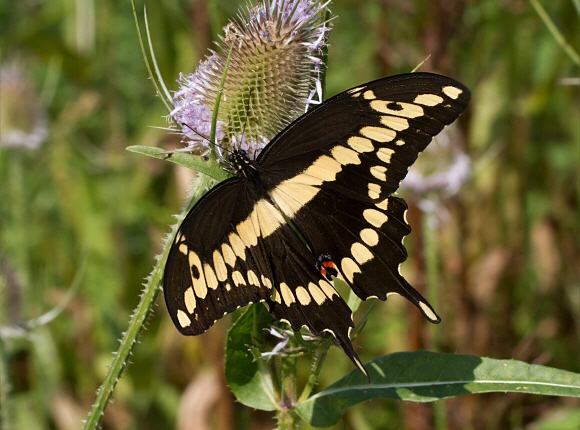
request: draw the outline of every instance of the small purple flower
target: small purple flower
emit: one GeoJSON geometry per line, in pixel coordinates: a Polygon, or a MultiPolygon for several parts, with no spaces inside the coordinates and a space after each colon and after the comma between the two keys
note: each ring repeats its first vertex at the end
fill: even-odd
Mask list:
{"type": "Polygon", "coordinates": [[[435,195],[442,197],[448,197],[456,194],[471,175],[471,160],[461,147],[454,143],[461,140],[454,125],[448,127],[434,139],[410,170],[406,177],[402,182],[400,188],[408,190],[422,197],[427,197],[435,195]]]}
{"type": "Polygon", "coordinates": [[[245,149],[251,156],[255,156],[274,136],[302,113],[311,103],[320,103],[322,93],[320,81],[320,76],[323,66],[322,54],[327,42],[329,23],[324,16],[327,5],[308,0],[272,0],[259,2],[256,6],[250,5],[225,27],[216,51],[211,53],[192,75],[180,75],[178,82],[181,88],[175,92],[173,101],[175,109],[169,114],[181,128],[190,148],[207,148],[210,144],[202,137],[210,135],[211,119],[228,54],[232,50],[220,104],[216,137],[221,147],[245,149]]]}

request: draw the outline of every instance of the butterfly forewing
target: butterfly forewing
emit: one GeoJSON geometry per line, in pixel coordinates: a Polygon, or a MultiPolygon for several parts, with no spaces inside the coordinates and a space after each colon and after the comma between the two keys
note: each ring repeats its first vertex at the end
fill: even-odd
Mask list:
{"type": "Polygon", "coordinates": [[[236,177],[223,182],[208,192],[189,212],[179,229],[170,251],[164,273],[164,291],[166,303],[174,323],[183,334],[193,335],[202,333],[225,314],[249,303],[264,300],[269,297],[272,275],[267,265],[263,265],[258,250],[252,255],[247,253],[244,241],[252,240],[251,225],[241,223],[249,217],[255,196],[245,183],[236,177]],[[235,226],[245,225],[247,230],[240,232],[235,226]]]}
{"type": "Polygon", "coordinates": [[[330,330],[352,361],[364,371],[349,340],[350,329],[353,325],[351,312],[319,267],[321,256],[360,298],[377,297],[384,300],[392,292],[401,295],[416,305],[431,322],[438,322],[439,318],[423,297],[407,283],[397,269],[408,256],[401,240],[411,231],[404,218],[406,203],[392,195],[419,154],[437,133],[457,118],[467,106],[470,96],[466,87],[447,77],[426,73],[416,73],[377,80],[346,91],[326,101],[294,122],[273,139],[256,160],[238,167],[238,176],[215,187],[195,205],[183,222],[170,251],[164,277],[165,298],[174,323],[183,334],[200,334],[223,315],[251,302],[265,301],[275,319],[288,321],[294,330],[306,325],[315,334],[330,330]]]}
{"type": "Polygon", "coordinates": [[[380,181],[381,191],[379,197],[373,200],[380,200],[395,191],[420,152],[424,150],[433,137],[460,115],[466,107],[470,98],[469,90],[453,79],[430,73],[415,73],[380,79],[346,91],[330,99],[300,118],[276,137],[257,158],[260,165],[280,181],[297,176],[297,172],[309,174],[316,170],[327,175],[316,175],[325,179],[323,186],[342,193],[364,198],[369,194],[368,184],[380,181]],[[334,176],[333,169],[343,173],[343,180],[334,176]],[[330,157],[342,165],[337,167],[330,157]]]}

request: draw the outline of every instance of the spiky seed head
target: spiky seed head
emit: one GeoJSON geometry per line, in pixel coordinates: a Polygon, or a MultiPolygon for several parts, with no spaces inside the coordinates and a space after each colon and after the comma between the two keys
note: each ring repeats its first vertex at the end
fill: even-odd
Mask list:
{"type": "Polygon", "coordinates": [[[182,132],[196,144],[206,145],[195,132],[209,136],[211,117],[230,48],[231,55],[219,108],[217,138],[222,146],[247,150],[251,156],[258,152],[281,130],[300,115],[310,103],[316,103],[316,96],[320,99],[320,75],[323,64],[322,58],[329,30],[329,22],[325,18],[326,4],[304,0],[272,0],[261,2],[255,6],[250,5],[225,27],[216,51],[211,53],[193,74],[179,76],[180,89],[175,93],[174,102],[175,108],[171,115],[178,124],[183,124],[182,132]]]}

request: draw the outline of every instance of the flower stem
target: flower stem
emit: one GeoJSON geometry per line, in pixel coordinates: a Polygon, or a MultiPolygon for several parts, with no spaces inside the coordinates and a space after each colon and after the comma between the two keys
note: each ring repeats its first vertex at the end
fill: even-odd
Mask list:
{"type": "Polygon", "coordinates": [[[566,40],[562,34],[558,29],[541,4],[536,0],[530,0],[532,5],[556,41],[562,48],[575,64],[580,65],[580,56],[566,40]]]}
{"type": "Polygon", "coordinates": [[[298,400],[298,404],[308,399],[312,391],[318,380],[319,375],[323,364],[327,355],[328,349],[330,346],[330,342],[326,342],[322,344],[316,349],[313,362],[313,368],[304,387],[299,399],[298,400]]]}
{"type": "Polygon", "coordinates": [[[224,69],[221,79],[219,89],[217,93],[216,99],[212,115],[211,129],[210,133],[209,142],[212,154],[212,160],[217,158],[215,147],[217,128],[217,122],[219,110],[220,103],[222,95],[230,60],[233,47],[232,45],[229,50],[224,69]]]}
{"type": "MultiPolygon", "coordinates": [[[[425,244],[426,284],[425,293],[434,309],[438,309],[438,296],[436,292],[439,291],[438,285],[440,277],[439,272],[439,252],[437,236],[437,216],[434,210],[426,210],[423,225],[423,232],[425,244]]],[[[435,350],[439,350],[440,342],[440,337],[441,331],[437,324],[432,327],[432,343],[431,347],[435,350]]]]}
{"type": "Polygon", "coordinates": [[[97,392],[97,397],[83,428],[85,430],[95,430],[98,426],[101,417],[123,370],[128,366],[128,358],[134,346],[147,318],[151,312],[154,303],[159,293],[164,271],[165,263],[178,228],[182,220],[193,205],[216,181],[204,175],[201,175],[195,189],[192,197],[182,212],[167,239],[164,249],[146,283],[139,303],[131,319],[129,326],[121,340],[119,349],[115,354],[104,381],[97,392]]]}
{"type": "Polygon", "coordinates": [[[0,428],[7,430],[12,428],[11,399],[8,398],[11,390],[10,377],[8,370],[8,354],[4,340],[0,337],[0,428]]]}

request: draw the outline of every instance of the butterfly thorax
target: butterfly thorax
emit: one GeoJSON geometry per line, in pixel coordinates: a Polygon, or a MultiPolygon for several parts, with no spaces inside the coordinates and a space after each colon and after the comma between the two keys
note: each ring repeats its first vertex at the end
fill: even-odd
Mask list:
{"type": "Polygon", "coordinates": [[[229,162],[231,163],[236,172],[236,176],[245,178],[251,181],[256,181],[258,177],[257,163],[249,158],[245,150],[241,150],[235,149],[228,157],[229,162]]]}

